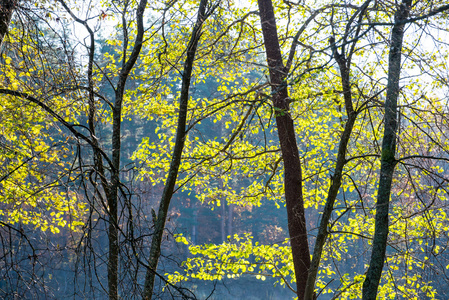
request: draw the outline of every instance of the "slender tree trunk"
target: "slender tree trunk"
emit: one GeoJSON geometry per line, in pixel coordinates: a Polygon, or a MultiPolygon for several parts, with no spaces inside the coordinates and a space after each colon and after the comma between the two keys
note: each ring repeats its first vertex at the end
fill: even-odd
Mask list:
{"type": "Polygon", "coordinates": [[[401,67],[401,59],[404,31],[404,21],[408,18],[412,0],[403,0],[395,15],[395,24],[392,29],[389,59],[387,91],[385,106],[385,126],[382,144],[381,163],[380,177],[376,207],[375,230],[373,242],[373,249],[367,274],[363,286],[363,299],[367,300],[376,299],[377,292],[385,259],[386,248],[389,229],[389,205],[392,181],[395,165],[396,140],[397,136],[397,103],[399,92],[399,83],[401,67]]]}
{"type": "Polygon", "coordinates": [[[297,287],[297,294],[299,299],[303,299],[306,284],[308,271],[310,264],[310,260],[302,190],[302,179],[301,166],[294,128],[293,121],[289,112],[289,102],[288,91],[286,83],[286,71],[282,59],[276,26],[276,23],[271,0],[258,0],[261,23],[269,70],[272,89],[273,100],[276,116],[276,122],[284,166],[284,183],[290,241],[292,249],[293,258],[297,287]]]}
{"type": "Polygon", "coordinates": [[[228,213],[227,220],[228,218],[227,231],[227,235],[232,237],[233,225],[233,204],[231,203],[229,204],[228,205],[228,213]]]}
{"type": "Polygon", "coordinates": [[[11,20],[12,15],[17,5],[17,0],[0,0],[0,48],[8,30],[9,24],[11,20]]]}
{"type": "MultiPolygon", "coordinates": [[[[143,13],[146,6],[147,0],[140,0],[137,10],[136,19],[138,30],[135,43],[132,51],[128,59],[124,50],[123,63],[115,92],[115,101],[113,109],[112,139],[111,143],[112,147],[111,174],[111,183],[107,182],[105,175],[102,156],[100,152],[99,144],[95,134],[95,117],[96,111],[93,90],[93,81],[92,77],[95,46],[94,32],[89,26],[86,21],[78,18],[70,9],[64,0],[58,0],[64,8],[72,17],[77,22],[81,24],[86,28],[90,35],[89,59],[88,68],[89,98],[88,99],[89,105],[88,120],[94,155],[94,162],[96,171],[100,176],[103,188],[106,195],[108,210],[108,261],[107,270],[109,299],[114,300],[118,299],[119,248],[118,221],[118,193],[120,182],[120,163],[121,141],[121,117],[123,98],[126,83],[128,76],[139,56],[142,45],[144,31],[143,24],[143,13]]],[[[127,47],[127,40],[125,40],[125,50],[127,47]]]]}
{"type": "Polygon", "coordinates": [[[356,118],[355,112],[352,112],[348,117],[340,143],[337,158],[336,168],[331,180],[331,185],[328,192],[328,195],[321,219],[313,253],[310,270],[308,276],[306,290],[304,299],[309,300],[314,299],[314,289],[319,266],[324,246],[328,233],[328,228],[329,222],[333,209],[334,203],[340,187],[343,172],[343,168],[346,162],[345,157],[347,147],[356,118]]]}
{"type": "Polygon", "coordinates": [[[180,98],[180,105],[178,117],[178,123],[174,149],[168,175],[161,199],[159,207],[149,255],[149,265],[146,274],[144,289],[144,299],[148,300],[152,298],[156,273],[161,250],[161,244],[169,207],[176,182],[186,135],[186,127],[189,92],[192,70],[198,42],[201,34],[201,29],[206,17],[206,7],[209,0],[201,0],[199,7],[197,19],[187,48],[187,56],[184,65],[180,98]]]}
{"type": "Polygon", "coordinates": [[[197,236],[198,218],[198,207],[197,209],[194,205],[193,219],[192,234],[192,244],[195,245],[197,244],[197,236]]]}
{"type": "Polygon", "coordinates": [[[222,199],[221,202],[222,207],[221,222],[221,242],[223,242],[223,244],[226,240],[226,204],[227,204],[226,200],[222,199]]]}
{"type": "Polygon", "coordinates": [[[118,219],[118,194],[120,186],[120,166],[121,144],[121,115],[126,82],[130,72],[134,66],[140,53],[142,47],[144,31],[143,22],[143,14],[148,0],[140,0],[136,13],[137,33],[133,49],[129,57],[126,57],[127,37],[125,36],[124,50],[123,55],[123,64],[120,72],[115,94],[115,101],[113,109],[112,152],[112,160],[113,168],[111,171],[111,182],[108,195],[107,194],[109,221],[109,227],[108,231],[109,245],[108,272],[108,279],[109,299],[114,300],[118,299],[118,284],[119,262],[119,250],[120,252],[118,229],[119,224],[118,219]]]}
{"type": "MultiPolygon", "coordinates": [[[[314,290],[317,274],[324,246],[327,238],[329,221],[331,217],[335,201],[342,181],[343,169],[346,163],[346,156],[347,148],[354,125],[357,117],[357,113],[353,107],[352,95],[350,83],[350,67],[352,51],[346,56],[342,46],[342,53],[338,52],[334,37],[331,37],[330,42],[333,55],[339,67],[346,113],[348,117],[343,133],[340,139],[335,170],[331,178],[331,183],[322,216],[320,222],[319,229],[314,248],[311,265],[308,276],[306,290],[304,299],[309,300],[314,299],[315,295],[314,290]]],[[[367,0],[356,14],[351,18],[352,22],[357,14],[360,14],[360,21],[371,0],[367,0]]],[[[357,35],[360,30],[359,26],[357,30],[357,35]]],[[[353,46],[357,41],[355,39],[353,46]]]]}

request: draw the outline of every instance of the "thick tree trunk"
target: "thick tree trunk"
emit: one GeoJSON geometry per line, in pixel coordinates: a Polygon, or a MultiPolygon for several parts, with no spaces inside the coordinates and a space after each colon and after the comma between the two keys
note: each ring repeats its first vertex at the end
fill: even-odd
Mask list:
{"type": "Polygon", "coordinates": [[[192,70],[198,42],[201,34],[201,29],[206,17],[206,8],[208,0],[201,0],[199,7],[197,19],[187,49],[187,56],[185,60],[180,97],[180,106],[179,110],[177,130],[174,149],[168,175],[160,202],[151,245],[149,257],[149,265],[146,274],[144,289],[144,299],[148,300],[152,298],[153,291],[156,272],[161,251],[161,244],[169,207],[176,182],[186,135],[186,127],[189,92],[192,70]]]}
{"type": "Polygon", "coordinates": [[[17,5],[17,0],[0,0],[0,48],[1,46],[4,38],[8,30],[9,24],[11,20],[12,15],[17,5]]]}
{"type": "Polygon", "coordinates": [[[292,249],[293,258],[297,287],[297,294],[300,300],[303,298],[310,261],[307,233],[305,218],[302,188],[302,179],[301,166],[294,128],[293,121],[289,112],[289,102],[288,91],[286,83],[286,69],[283,64],[277,32],[276,23],[271,0],[258,0],[261,23],[268,64],[273,95],[273,104],[276,111],[276,122],[284,166],[284,183],[290,241],[292,249]]]}
{"type": "Polygon", "coordinates": [[[395,24],[392,28],[389,61],[387,91],[385,106],[385,126],[382,144],[381,163],[380,177],[376,207],[375,230],[373,242],[373,249],[367,274],[363,286],[363,299],[367,300],[376,299],[377,292],[381,276],[384,263],[389,229],[389,205],[392,181],[395,165],[396,140],[397,136],[397,103],[399,92],[399,83],[401,67],[401,58],[404,30],[404,21],[408,18],[412,0],[404,0],[401,4],[395,15],[395,24]]]}

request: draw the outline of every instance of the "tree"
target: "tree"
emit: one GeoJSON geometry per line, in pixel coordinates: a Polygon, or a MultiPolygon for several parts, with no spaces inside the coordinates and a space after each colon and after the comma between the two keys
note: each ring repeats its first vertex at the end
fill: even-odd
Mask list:
{"type": "Polygon", "coordinates": [[[303,298],[304,290],[306,282],[306,275],[310,266],[309,249],[308,243],[304,209],[304,202],[302,192],[302,174],[294,127],[292,119],[289,113],[289,99],[286,82],[286,76],[289,70],[283,65],[278,38],[274,13],[271,1],[259,1],[260,15],[270,75],[270,82],[273,93],[273,101],[276,118],[277,127],[282,153],[282,158],[284,165],[284,176],[285,192],[288,220],[290,239],[295,270],[298,297],[303,298]]]}
{"type": "MultiPolygon", "coordinates": [[[[121,127],[123,104],[124,99],[126,82],[131,71],[134,67],[142,48],[144,35],[143,15],[147,2],[146,0],[141,0],[137,5],[135,22],[137,26],[137,33],[129,56],[127,56],[128,41],[127,24],[123,24],[124,36],[124,47],[122,57],[122,65],[119,71],[118,79],[116,85],[114,86],[115,96],[112,108],[112,137],[111,142],[112,154],[111,158],[104,155],[99,147],[99,143],[96,137],[95,124],[96,126],[96,105],[94,99],[94,92],[93,71],[95,48],[95,40],[94,33],[85,20],[80,19],[74,15],[65,2],[61,0],[60,3],[75,21],[85,26],[90,36],[90,43],[88,51],[89,57],[88,68],[87,72],[89,100],[88,119],[89,129],[91,138],[90,143],[94,156],[94,170],[98,175],[106,197],[106,201],[109,227],[108,230],[109,248],[108,267],[108,293],[110,299],[118,299],[119,229],[119,223],[118,219],[119,211],[119,202],[118,197],[120,186],[121,127]],[[105,172],[104,159],[107,160],[110,171],[110,179],[108,180],[105,172]]],[[[125,15],[127,11],[128,3],[125,3],[122,14],[125,22],[125,15]]]]}
{"type": "Polygon", "coordinates": [[[197,20],[193,29],[187,49],[187,53],[182,74],[182,83],[180,95],[180,104],[178,116],[178,123],[176,135],[176,139],[167,179],[160,202],[157,217],[155,214],[155,232],[153,235],[149,257],[149,265],[146,276],[144,290],[144,299],[151,299],[153,293],[155,276],[160,255],[162,239],[170,203],[173,193],[177,178],[179,167],[181,163],[181,157],[186,137],[186,125],[189,95],[189,90],[191,82],[192,71],[198,43],[201,36],[202,26],[204,22],[213,12],[216,7],[215,3],[207,12],[206,9],[208,4],[208,0],[202,0],[199,5],[197,20]]]}
{"type": "Polygon", "coordinates": [[[393,175],[396,163],[395,157],[398,128],[398,99],[400,90],[399,83],[401,68],[401,58],[403,45],[404,29],[407,20],[409,16],[412,5],[412,1],[405,0],[401,3],[395,15],[391,36],[388,71],[388,83],[386,89],[385,112],[385,124],[382,147],[380,177],[378,191],[378,196],[376,206],[376,216],[375,231],[373,241],[373,248],[370,262],[363,288],[363,299],[376,299],[377,292],[384,263],[389,229],[389,205],[391,194],[393,175]]]}
{"type": "MultiPolygon", "coordinates": [[[[347,118],[343,132],[340,139],[336,161],[336,165],[332,176],[331,177],[331,182],[319,227],[319,231],[315,242],[310,271],[308,272],[307,283],[305,287],[305,294],[304,299],[313,299],[316,278],[326,238],[328,234],[328,227],[334,206],[335,201],[341,185],[343,174],[343,170],[347,162],[346,157],[348,149],[347,149],[357,116],[361,111],[358,109],[354,111],[354,105],[350,78],[351,60],[355,50],[355,46],[359,39],[361,28],[359,24],[356,28],[351,46],[348,53],[345,53],[345,46],[341,46],[341,52],[340,54],[335,43],[335,36],[332,36],[329,40],[333,56],[339,67],[344,100],[344,104],[347,118]]],[[[357,9],[348,22],[342,44],[351,44],[348,40],[351,29],[351,24],[358,15],[360,24],[368,6],[371,1],[365,1],[361,7],[357,9]]]]}
{"type": "MultiPolygon", "coordinates": [[[[60,78],[67,81],[60,83],[56,81],[45,83],[48,88],[60,91],[70,97],[69,91],[75,90],[80,92],[87,91],[87,103],[88,127],[78,124],[71,124],[68,118],[50,106],[40,99],[41,95],[30,95],[25,87],[21,88],[26,92],[19,92],[14,90],[2,89],[2,93],[11,95],[31,102],[39,106],[62,126],[69,130],[73,134],[73,138],[82,140],[90,146],[93,154],[93,167],[87,171],[92,181],[92,176],[100,180],[106,201],[102,203],[106,211],[109,226],[108,233],[109,242],[108,275],[109,298],[118,299],[118,263],[119,257],[118,192],[125,193],[121,186],[119,176],[120,164],[121,132],[120,127],[122,115],[122,105],[125,92],[125,84],[131,70],[134,66],[142,46],[143,35],[144,31],[143,24],[143,14],[147,1],[142,1],[138,4],[136,20],[137,26],[137,33],[130,56],[124,51],[123,64],[120,70],[117,83],[114,87],[115,97],[113,104],[95,92],[94,71],[94,65],[96,41],[94,32],[90,27],[87,21],[78,18],[64,1],[58,1],[72,18],[86,28],[89,33],[90,44],[86,46],[88,55],[86,78],[87,86],[80,86],[71,80],[77,76],[77,70],[69,69],[68,72],[75,76],[60,78]],[[111,145],[113,150],[111,157],[103,150],[97,138],[96,126],[98,121],[96,96],[112,107],[112,138],[111,145]],[[78,126],[88,130],[88,135],[83,134],[75,127],[78,126]]],[[[94,182],[96,191],[92,194],[94,199],[98,197],[103,200],[101,191],[94,182]]],[[[85,167],[82,163],[81,157],[78,158],[79,168],[82,174],[85,167]]],[[[90,209],[90,216],[98,210],[92,202],[90,209]]],[[[128,40],[125,32],[125,51],[127,47],[128,40]]],[[[63,43],[64,48],[68,46],[65,39],[63,43]]],[[[84,191],[89,198],[88,190],[84,191]]],[[[85,178],[83,173],[82,182],[85,178]]],[[[127,13],[125,8],[123,14],[127,13]]],[[[61,22],[59,18],[56,22],[61,22]]]]}
{"type": "MultiPolygon", "coordinates": [[[[370,204],[361,191],[368,188],[369,181],[362,183],[358,178],[354,178],[351,171],[357,166],[357,170],[367,162],[367,158],[376,158],[381,156],[379,152],[373,152],[360,148],[354,148],[359,143],[356,137],[352,143],[349,143],[352,129],[355,123],[358,132],[362,132],[371,138],[375,149],[378,132],[373,126],[372,134],[360,128],[364,122],[372,122],[373,115],[378,115],[374,108],[378,107],[378,98],[384,90],[376,88],[376,80],[372,76],[374,73],[367,72],[367,77],[372,86],[374,87],[370,93],[365,90],[366,83],[351,82],[350,78],[352,62],[351,59],[354,54],[360,57],[363,53],[364,45],[359,48],[354,46],[375,27],[377,24],[370,21],[374,17],[370,14],[378,14],[383,16],[379,7],[369,7],[371,1],[367,1],[361,6],[349,5],[344,8],[355,11],[351,16],[347,22],[343,23],[343,32],[338,47],[335,43],[336,35],[330,42],[334,59],[338,63],[342,81],[342,92],[348,117],[343,124],[342,132],[335,171],[331,176],[331,186],[327,195],[327,202],[321,224],[316,246],[317,254],[314,258],[317,260],[309,276],[316,272],[319,265],[319,261],[326,237],[330,234],[331,238],[341,236],[345,239],[352,235],[364,238],[364,232],[359,233],[355,227],[348,226],[344,226],[340,221],[345,214],[349,214],[357,208],[352,200],[349,204],[346,198],[344,203],[339,202],[345,206],[345,211],[341,214],[335,210],[333,202],[338,193],[342,193],[344,197],[349,185],[350,192],[355,188],[360,198],[359,209],[365,210],[364,206],[370,204]],[[351,95],[353,92],[358,99],[354,110],[351,95]],[[339,188],[344,174],[350,179],[343,183],[341,191],[339,188]],[[335,220],[330,223],[331,213],[338,213],[335,220]],[[361,118],[356,124],[356,120],[357,115],[365,115],[365,119],[361,118]],[[358,17],[358,23],[353,27],[351,26],[358,17]],[[368,22],[364,24],[362,19],[366,17],[368,22]],[[347,152],[349,151],[349,158],[346,158],[347,152]],[[341,226],[346,229],[337,230],[341,226]],[[363,26],[366,26],[366,30],[362,30],[363,26]],[[337,49],[341,47],[341,54],[337,49]],[[372,120],[366,119],[367,115],[372,120]],[[365,15],[367,11],[371,13],[365,15]],[[360,102],[362,98],[365,102],[360,102]],[[349,48],[348,52],[344,51],[349,48]]],[[[250,247],[253,249],[251,255],[257,256],[255,248],[262,250],[253,245],[247,244],[241,246],[233,247],[231,242],[215,250],[198,247],[192,248],[194,254],[203,254],[205,258],[211,258],[213,253],[217,254],[222,252],[223,261],[218,260],[216,265],[217,269],[217,277],[224,275],[223,271],[233,273],[237,273],[250,266],[254,268],[250,261],[244,260],[239,261],[240,269],[236,267],[227,269],[221,265],[227,261],[226,257],[230,255],[235,258],[240,257],[233,252],[239,249],[239,255],[246,255],[247,251],[243,249],[250,247]]],[[[363,277],[355,276],[354,281],[344,285],[337,294],[340,295],[353,292],[353,287],[360,287],[363,277]]],[[[311,280],[308,286],[309,296],[313,294],[314,284],[314,278],[309,277],[311,280]]],[[[188,259],[189,269],[195,269],[197,260],[193,259],[188,259]]],[[[441,11],[439,8],[434,11],[425,14],[417,19],[423,19],[437,11],[441,11]]],[[[355,219],[349,218],[343,222],[357,221],[358,224],[361,219],[359,217],[355,219]]],[[[331,23],[332,29],[339,30],[337,23],[331,23]]],[[[364,76],[354,72],[353,75],[356,79],[364,76]]],[[[375,123],[382,124],[381,119],[375,119],[375,123]]],[[[335,9],[339,6],[330,6],[326,9],[335,9]]],[[[367,172],[372,166],[366,165],[367,172]]],[[[387,287],[383,293],[388,294],[387,287]]],[[[281,271],[280,277],[285,278],[281,271]]],[[[343,276],[343,281],[348,280],[343,276]]],[[[333,10],[332,15],[336,18],[333,10]]],[[[439,159],[445,160],[444,156],[439,159]]],[[[339,256],[335,254],[330,257],[339,256]]],[[[356,62],[352,65],[357,66],[356,62]]],[[[326,283],[321,286],[327,286],[326,283]]],[[[413,89],[413,85],[409,88],[413,89]]],[[[343,243],[340,243],[344,248],[343,243]]]]}

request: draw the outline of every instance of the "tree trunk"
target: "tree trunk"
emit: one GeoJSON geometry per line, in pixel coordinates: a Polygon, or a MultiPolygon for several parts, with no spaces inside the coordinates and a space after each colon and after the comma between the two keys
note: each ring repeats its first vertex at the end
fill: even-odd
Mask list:
{"type": "Polygon", "coordinates": [[[154,287],[154,282],[161,250],[161,244],[169,207],[176,182],[186,135],[186,127],[189,92],[192,70],[198,42],[201,34],[201,29],[206,17],[206,8],[208,0],[201,0],[199,7],[196,23],[191,35],[187,50],[187,56],[184,65],[184,69],[182,79],[182,84],[180,96],[180,106],[179,110],[177,130],[174,149],[167,179],[161,199],[155,224],[155,228],[152,240],[149,257],[149,265],[146,274],[144,289],[144,299],[151,300],[154,287]]]}
{"type": "MultiPolygon", "coordinates": [[[[334,205],[342,181],[343,169],[346,163],[346,156],[347,148],[355,122],[357,117],[357,113],[354,109],[353,105],[350,81],[350,75],[351,59],[357,39],[352,42],[353,46],[347,55],[342,45],[340,54],[335,43],[335,37],[330,37],[330,44],[334,58],[338,64],[339,67],[346,113],[348,117],[343,133],[340,139],[338,150],[337,159],[334,173],[331,177],[331,184],[328,191],[326,202],[320,222],[318,234],[316,238],[311,265],[308,276],[305,295],[304,299],[311,300],[315,298],[314,288],[321,258],[323,250],[328,234],[328,228],[334,205]]],[[[359,23],[361,23],[362,18],[371,0],[367,0],[357,12],[353,16],[349,21],[348,26],[354,21],[358,13],[359,15],[359,23]]],[[[359,34],[361,27],[356,28],[356,36],[359,34]]],[[[343,42],[345,44],[346,38],[343,42]]]]}
{"type": "Polygon", "coordinates": [[[222,210],[221,217],[221,242],[226,242],[226,207],[227,201],[223,199],[221,201],[222,210]]]}
{"type": "Polygon", "coordinates": [[[385,126],[382,144],[381,162],[381,166],[376,207],[375,230],[373,242],[373,249],[367,274],[363,286],[363,299],[367,300],[376,299],[377,292],[381,276],[384,263],[389,229],[389,221],[388,214],[392,179],[396,161],[395,160],[397,129],[397,103],[399,92],[399,83],[401,67],[401,56],[404,32],[404,22],[408,17],[412,0],[403,0],[395,15],[395,24],[392,28],[389,61],[387,91],[385,106],[385,126]]]}
{"type": "Polygon", "coordinates": [[[232,237],[233,227],[233,204],[231,203],[229,204],[228,205],[228,214],[227,218],[228,222],[227,227],[227,235],[232,237]]]}
{"type": "Polygon", "coordinates": [[[302,179],[301,166],[294,128],[293,121],[289,112],[289,100],[286,82],[286,69],[283,64],[277,32],[276,23],[271,0],[258,0],[261,23],[269,70],[272,91],[273,103],[276,115],[276,122],[284,166],[284,183],[290,241],[291,245],[297,286],[297,294],[300,300],[303,298],[306,284],[308,271],[310,264],[310,259],[305,218],[302,188],[302,179]]]}
{"type": "MultiPolygon", "coordinates": [[[[114,300],[118,299],[118,284],[119,262],[119,250],[120,252],[119,239],[118,201],[120,182],[120,167],[121,145],[121,117],[123,100],[126,82],[130,72],[134,66],[140,53],[142,47],[144,31],[143,22],[143,14],[148,0],[140,0],[136,14],[136,21],[138,29],[133,49],[127,60],[126,51],[123,52],[123,65],[120,72],[115,94],[115,101],[113,109],[113,113],[112,152],[112,160],[113,168],[111,171],[111,182],[107,199],[109,219],[108,239],[109,239],[108,276],[109,299],[114,300]]],[[[124,44],[125,50],[127,45],[127,40],[124,44]]]]}
{"type": "Polygon", "coordinates": [[[346,162],[345,157],[347,147],[356,118],[356,113],[353,111],[348,117],[342,137],[340,141],[335,171],[331,180],[331,185],[328,192],[328,195],[319,226],[319,231],[316,239],[310,270],[308,276],[306,290],[304,299],[309,300],[315,299],[314,289],[319,266],[324,246],[328,233],[327,233],[330,218],[332,214],[334,203],[340,187],[343,173],[343,168],[346,162]]]}
{"type": "Polygon", "coordinates": [[[8,30],[9,24],[11,20],[12,15],[17,5],[17,1],[15,0],[0,0],[0,48],[8,30]]]}

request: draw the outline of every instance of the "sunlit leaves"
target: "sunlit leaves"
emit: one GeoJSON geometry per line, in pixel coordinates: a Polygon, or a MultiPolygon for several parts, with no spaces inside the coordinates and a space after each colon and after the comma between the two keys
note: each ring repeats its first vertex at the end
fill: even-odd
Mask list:
{"type": "MultiPolygon", "coordinates": [[[[79,195],[67,188],[66,184],[75,180],[75,173],[69,173],[70,163],[66,158],[73,155],[69,142],[70,138],[66,137],[54,118],[50,116],[41,108],[22,98],[3,95],[0,107],[1,122],[0,133],[0,184],[1,188],[0,197],[2,221],[8,224],[20,223],[56,233],[66,226],[75,231],[83,222],[85,206],[79,199],[79,195]],[[54,140],[55,133],[60,133],[61,140],[54,140]]],[[[50,45],[51,37],[42,38],[38,27],[22,23],[22,26],[30,26],[24,30],[18,26],[11,26],[2,55],[0,83],[1,88],[28,93],[39,99],[68,121],[73,120],[82,104],[73,105],[55,91],[47,93],[51,88],[46,85],[50,82],[57,83],[69,77],[69,73],[63,62],[58,62],[50,45]],[[41,41],[41,50],[35,45],[41,41]]]]}
{"type": "MultiPolygon", "coordinates": [[[[274,123],[275,112],[271,105],[271,88],[263,54],[262,37],[254,0],[245,7],[224,1],[204,25],[193,72],[189,103],[187,136],[177,187],[194,199],[215,208],[229,203],[248,211],[270,200],[283,209],[283,168],[274,123]]],[[[430,25],[423,20],[408,27],[404,50],[408,54],[403,66],[405,77],[401,82],[400,117],[397,164],[393,187],[389,249],[379,297],[437,297],[433,282],[419,274],[449,265],[444,257],[449,225],[447,219],[447,150],[449,146],[447,110],[447,52],[436,33],[437,27],[446,22],[442,17],[430,25]]],[[[383,132],[383,103],[385,95],[389,26],[369,27],[368,22],[391,22],[394,7],[387,2],[378,1],[362,21],[362,35],[357,37],[351,28],[350,37],[361,39],[355,48],[351,64],[351,90],[357,117],[348,147],[342,182],[328,229],[329,236],[318,275],[317,288],[338,298],[359,299],[373,232],[381,139],[383,132]]],[[[73,188],[90,177],[75,166],[81,166],[77,140],[69,137],[57,122],[38,107],[22,99],[2,96],[0,133],[1,219],[8,223],[20,223],[56,233],[63,228],[77,229],[84,217],[86,196],[73,188]]],[[[329,36],[334,33],[339,46],[346,31],[347,19],[363,1],[353,1],[351,6],[327,6],[301,35],[287,81],[303,172],[305,205],[309,210],[308,227],[313,237],[332,180],[340,137],[347,119],[339,73],[328,47],[329,36]]],[[[195,1],[152,2],[148,5],[142,54],[127,83],[122,114],[123,120],[150,121],[140,145],[131,157],[139,168],[139,181],[159,187],[165,182],[170,163],[176,129],[179,94],[185,51],[197,6],[195,1]]],[[[17,22],[10,30],[1,59],[0,87],[29,93],[37,97],[66,120],[85,124],[88,111],[85,72],[86,58],[70,49],[85,53],[61,38],[59,29],[45,31],[32,26],[23,32],[17,22]]],[[[271,277],[279,278],[281,283],[291,283],[293,268],[288,243],[277,245],[256,244],[250,236],[236,236],[220,245],[191,245],[185,236],[174,236],[177,242],[188,245],[192,256],[184,263],[185,271],[167,275],[171,282],[177,282],[192,279],[213,280],[250,274],[261,280],[271,277]]],[[[100,95],[112,94],[123,59],[129,56],[136,29],[133,22],[123,27],[118,9],[104,0],[98,8],[76,7],[76,12],[92,9],[93,18],[89,22],[96,28],[110,21],[114,30],[98,33],[103,41],[95,53],[100,63],[94,66],[92,88],[100,95]],[[125,29],[130,39],[126,45],[124,38],[125,29]]],[[[295,34],[312,12],[331,2],[301,1],[295,5],[287,1],[274,1],[283,53],[286,61],[295,34]]],[[[111,123],[111,106],[95,94],[96,119],[104,128],[97,137],[107,140],[111,123]]],[[[418,1],[412,15],[431,9],[418,1]]],[[[132,20],[134,10],[123,13],[126,20],[132,20]]],[[[67,25],[59,21],[61,31],[67,25]]]]}
{"type": "MultiPolygon", "coordinates": [[[[228,236],[228,242],[219,245],[189,246],[189,249],[193,257],[186,260],[184,264],[186,272],[182,274],[178,272],[174,274],[167,274],[169,279],[173,283],[189,280],[191,278],[206,280],[220,280],[224,278],[237,278],[243,275],[253,275],[260,280],[266,280],[266,277],[276,277],[281,285],[289,284],[289,281],[294,279],[292,272],[291,252],[287,242],[281,245],[276,244],[272,245],[262,245],[257,242],[254,243],[249,235],[241,236],[236,235],[233,237],[228,236]]],[[[182,237],[177,238],[184,243],[187,241],[182,237]]]]}

